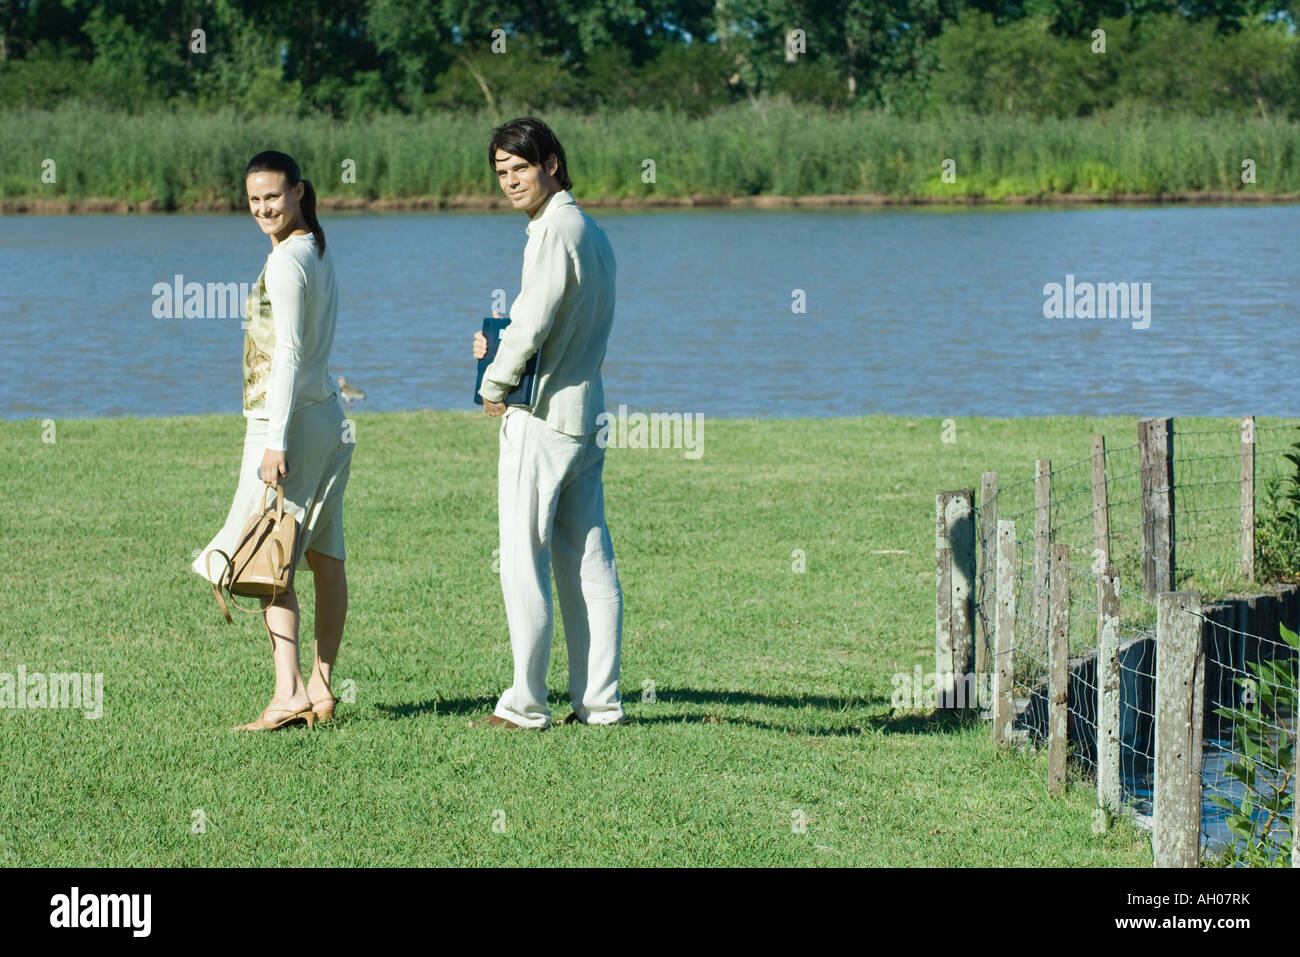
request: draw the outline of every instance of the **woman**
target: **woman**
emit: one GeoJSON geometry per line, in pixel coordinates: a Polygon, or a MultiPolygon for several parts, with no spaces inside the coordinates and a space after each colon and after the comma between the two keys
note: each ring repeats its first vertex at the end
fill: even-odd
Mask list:
{"type": "Polygon", "coordinates": [[[337,294],[334,273],[316,211],[315,192],[291,156],[268,150],[250,160],[244,174],[250,212],[271,242],[271,251],[247,303],[243,364],[244,384],[243,406],[247,427],[237,490],[224,526],[194,563],[194,570],[205,577],[218,577],[224,563],[216,548],[232,555],[238,536],[251,517],[260,513],[266,486],[284,487],[286,511],[291,510],[300,523],[297,560],[304,557],[315,578],[315,662],[308,682],[302,682],[298,655],[299,605],[293,588],[273,602],[262,599],[275,667],[275,691],[259,719],[231,730],[271,730],[296,722],[330,721],[337,703],[329,687],[348,608],[341,502],[349,475],[353,444],[338,394],[326,371],[336,326],[337,294]]]}

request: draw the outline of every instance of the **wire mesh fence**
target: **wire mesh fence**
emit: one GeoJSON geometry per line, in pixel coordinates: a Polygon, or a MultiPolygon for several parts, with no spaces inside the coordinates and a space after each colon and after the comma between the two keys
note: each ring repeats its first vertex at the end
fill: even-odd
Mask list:
{"type": "MultiPolygon", "coordinates": [[[[1152,493],[1149,475],[1144,490],[1141,441],[1104,450],[1104,478],[1098,483],[1095,455],[1043,470],[1051,489],[1045,508],[1039,502],[1040,481],[1034,476],[998,484],[995,495],[973,507],[982,555],[972,586],[978,660],[995,661],[996,564],[989,527],[992,519],[1015,522],[1013,694],[1019,732],[1036,743],[1048,738],[1051,597],[1043,543],[1068,545],[1068,738],[1072,762],[1088,777],[1098,776],[1099,585],[1107,560],[1117,568],[1120,790],[1123,803],[1141,815],[1151,813],[1155,756],[1157,607],[1152,590],[1144,587],[1144,562],[1151,562],[1150,519],[1144,528],[1143,497],[1152,493]]],[[[1214,603],[1219,597],[1259,590],[1245,556],[1253,540],[1245,529],[1254,515],[1243,503],[1258,500],[1260,487],[1276,489],[1295,468],[1284,456],[1300,435],[1294,423],[1257,425],[1252,418],[1220,427],[1171,429],[1170,572],[1174,589],[1199,592],[1205,605],[1200,624],[1205,652],[1205,721],[1202,758],[1202,853],[1236,841],[1228,825],[1240,813],[1281,842],[1291,833],[1292,800],[1278,797],[1295,792],[1295,705],[1280,700],[1287,667],[1294,687],[1295,652],[1277,635],[1277,622],[1300,613],[1300,599],[1272,618],[1255,613],[1255,603],[1214,603]],[[1253,482],[1243,496],[1243,471],[1253,482]],[[1266,662],[1263,679],[1255,670],[1266,662]],[[1260,629],[1271,622],[1273,634],[1260,629]]]]}

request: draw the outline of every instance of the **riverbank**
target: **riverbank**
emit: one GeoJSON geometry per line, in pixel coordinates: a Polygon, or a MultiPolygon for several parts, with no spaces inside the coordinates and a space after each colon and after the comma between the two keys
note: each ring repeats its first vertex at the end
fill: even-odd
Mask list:
{"type": "MultiPolygon", "coordinates": [[[[697,119],[642,110],[590,115],[556,110],[546,116],[564,142],[575,193],[587,206],[740,206],[756,207],[976,203],[1294,202],[1300,200],[1300,124],[1278,119],[1117,114],[1067,120],[961,115],[914,121],[879,113],[839,113],[772,101],[759,107],[737,105],[697,119]]],[[[251,155],[270,146],[293,154],[315,186],[324,209],[504,209],[484,148],[494,119],[486,114],[381,114],[337,122],[322,116],[244,117],[231,112],[207,113],[162,110],[138,115],[65,106],[52,111],[0,110],[0,152],[7,160],[0,178],[0,210],[15,213],[237,209],[243,205],[239,173],[251,155]]]]}
{"type": "MultiPolygon", "coordinates": [[[[495,554],[496,424],[478,412],[359,413],[346,513],[350,610],[334,692],[346,696],[336,725],[241,737],[224,729],[255,717],[271,691],[265,640],[255,619],[227,625],[188,561],[226,515],[244,434],[240,415],[0,423],[6,487],[15,503],[0,561],[0,672],[102,674],[102,717],[70,709],[0,709],[0,749],[8,762],[0,787],[0,866],[520,866],[1150,866],[1150,840],[1122,820],[1099,835],[1092,826],[1095,789],[1080,783],[1056,801],[1044,794],[1046,753],[996,752],[986,723],[891,710],[894,677],[934,663],[934,493],[996,468],[1009,476],[1039,455],[1069,462],[1090,430],[1128,435],[1132,419],[963,419],[961,443],[944,443],[941,419],[707,420],[703,457],[688,460],[677,450],[610,449],[605,468],[606,504],[626,600],[621,688],[633,725],[612,729],[561,727],[537,737],[486,733],[465,725],[487,713],[512,674],[495,554]]],[[[567,662],[560,616],[549,682],[556,718],[566,714],[567,662]]],[[[311,635],[312,576],[298,576],[305,634],[311,635]]]]}
{"type": "MultiPolygon", "coordinates": [[[[839,194],[796,196],[762,195],[758,196],[698,195],[683,197],[577,197],[581,205],[592,208],[652,209],[657,208],[738,208],[761,209],[914,206],[1071,206],[1094,205],[1253,205],[1300,203],[1300,193],[1273,194],[1207,191],[1166,194],[1079,194],[1009,195],[997,198],[982,196],[890,196],[879,194],[839,194]]],[[[134,202],[106,197],[60,200],[32,197],[0,199],[0,215],[132,214],[245,212],[225,198],[199,202],[185,208],[169,208],[156,198],[134,202]]],[[[325,212],[512,211],[513,207],[502,197],[469,195],[448,197],[377,198],[322,197],[318,205],[325,212]]]]}

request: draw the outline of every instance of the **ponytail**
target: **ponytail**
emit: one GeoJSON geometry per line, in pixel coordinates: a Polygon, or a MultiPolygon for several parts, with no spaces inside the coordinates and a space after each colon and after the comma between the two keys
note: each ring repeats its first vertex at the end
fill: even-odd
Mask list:
{"type": "Polygon", "coordinates": [[[304,189],[300,205],[301,210],[304,221],[315,237],[318,248],[318,255],[323,256],[326,244],[325,234],[317,216],[316,205],[316,196],[314,188],[310,181],[302,178],[304,189]]]}
{"type": "Polygon", "coordinates": [[[302,178],[299,166],[292,157],[284,153],[268,149],[256,155],[247,165],[244,172],[245,182],[250,174],[257,172],[279,172],[285,175],[287,186],[291,188],[301,182],[304,186],[302,198],[299,203],[302,219],[315,237],[318,248],[318,255],[323,257],[325,249],[325,235],[317,215],[317,201],[315,191],[310,181],[302,178]]]}

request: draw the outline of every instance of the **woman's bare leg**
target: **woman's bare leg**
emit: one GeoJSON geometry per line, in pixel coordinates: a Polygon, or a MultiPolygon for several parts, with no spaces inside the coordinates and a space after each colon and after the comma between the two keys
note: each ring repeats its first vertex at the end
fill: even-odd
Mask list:
{"type": "Polygon", "coordinates": [[[273,712],[285,710],[296,711],[308,704],[308,694],[301,678],[298,654],[299,616],[299,606],[295,590],[291,589],[269,606],[263,601],[267,625],[273,636],[273,658],[275,670],[275,691],[267,710],[273,712]]]}
{"type": "Polygon", "coordinates": [[[315,578],[315,630],[316,652],[314,665],[306,687],[307,695],[314,704],[330,700],[332,671],[338,654],[347,612],[347,589],[345,562],[310,549],[304,553],[315,578]]]}

